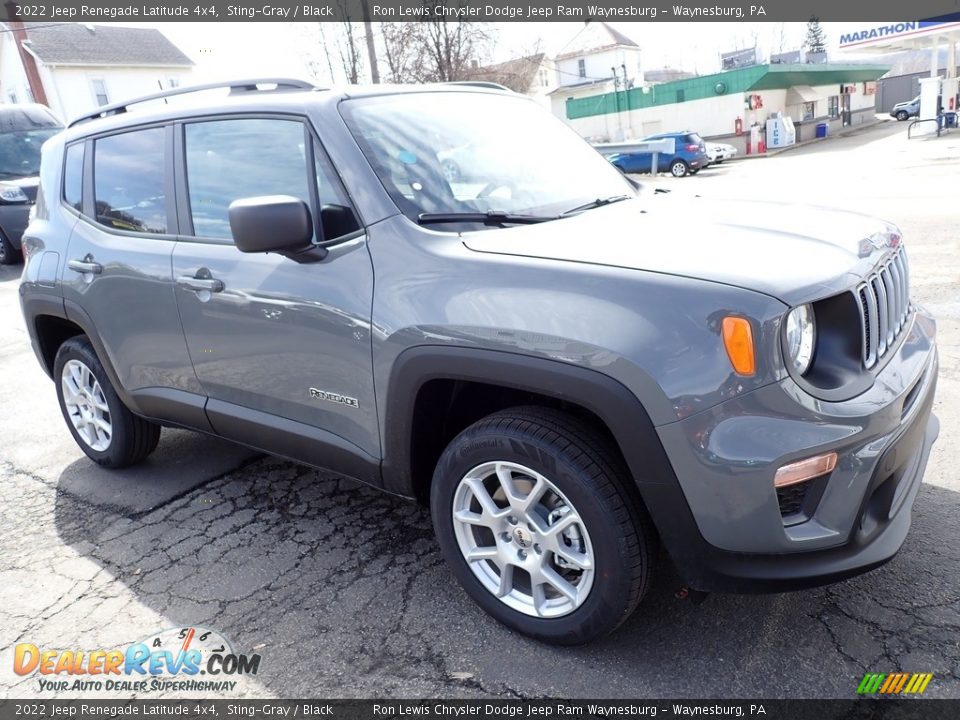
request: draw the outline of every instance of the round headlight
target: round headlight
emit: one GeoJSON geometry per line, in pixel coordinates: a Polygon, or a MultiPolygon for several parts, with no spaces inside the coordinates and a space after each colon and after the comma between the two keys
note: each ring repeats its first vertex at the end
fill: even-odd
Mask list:
{"type": "Polygon", "coordinates": [[[812,308],[809,303],[795,308],[788,313],[786,321],[786,340],[788,361],[796,372],[802,375],[808,370],[813,358],[815,343],[815,321],[812,308]]]}

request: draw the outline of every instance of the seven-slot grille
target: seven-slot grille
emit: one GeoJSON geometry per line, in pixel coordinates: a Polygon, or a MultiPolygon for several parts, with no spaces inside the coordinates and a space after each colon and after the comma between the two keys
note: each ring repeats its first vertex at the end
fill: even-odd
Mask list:
{"type": "Polygon", "coordinates": [[[860,285],[855,292],[862,316],[862,356],[865,367],[869,369],[891,348],[903,327],[909,312],[909,297],[908,266],[905,250],[901,247],[860,285]]]}

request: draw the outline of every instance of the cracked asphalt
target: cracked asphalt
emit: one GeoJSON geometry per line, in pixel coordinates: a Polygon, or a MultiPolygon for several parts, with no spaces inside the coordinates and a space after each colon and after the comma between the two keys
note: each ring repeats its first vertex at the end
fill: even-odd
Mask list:
{"type": "Polygon", "coordinates": [[[826,588],[783,595],[751,596],[711,595],[700,606],[673,596],[680,584],[661,558],[654,589],[631,619],[612,637],[584,648],[552,648],[515,635],[490,619],[462,593],[440,558],[427,511],[330,473],[263,456],[199,435],[165,429],[158,451],[142,466],[114,473],[96,468],[75,446],[58,411],[53,385],[39,369],[22,326],[16,292],[19,268],[0,268],[0,592],[0,697],[41,697],[36,677],[18,677],[12,670],[12,649],[20,641],[60,649],[120,648],[164,628],[197,625],[218,629],[241,651],[261,654],[260,673],[243,678],[231,695],[238,697],[717,697],[851,697],[864,672],[933,672],[926,696],[960,698],[960,487],[957,475],[960,390],[960,252],[957,204],[960,134],[907,143],[905,125],[887,124],[768,158],[728,163],[690,178],[652,181],[679,193],[801,200],[882,215],[902,226],[911,258],[913,297],[938,315],[941,371],[935,408],[942,429],[916,503],[913,528],[899,556],[876,572],[826,588]]]}

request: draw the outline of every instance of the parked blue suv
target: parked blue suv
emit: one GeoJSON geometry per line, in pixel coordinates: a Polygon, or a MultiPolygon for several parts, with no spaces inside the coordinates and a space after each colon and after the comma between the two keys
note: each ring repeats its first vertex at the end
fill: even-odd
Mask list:
{"type": "MultiPolygon", "coordinates": [[[[694,174],[703,168],[708,166],[710,162],[704,141],[697,133],[689,131],[656,134],[643,138],[643,141],[670,139],[675,140],[675,149],[673,153],[660,153],[658,159],[658,172],[668,172],[675,177],[683,177],[689,174],[694,174]]],[[[613,154],[609,160],[624,173],[646,173],[651,171],[652,163],[652,153],[646,152],[613,154]]]]}

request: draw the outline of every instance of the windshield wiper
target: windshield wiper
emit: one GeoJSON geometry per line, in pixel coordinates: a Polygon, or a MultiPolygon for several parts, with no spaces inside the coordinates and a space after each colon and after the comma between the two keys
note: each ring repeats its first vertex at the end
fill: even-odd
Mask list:
{"type": "Polygon", "coordinates": [[[559,219],[560,216],[543,216],[514,214],[503,211],[492,210],[487,212],[433,213],[421,213],[417,219],[420,225],[443,223],[480,223],[485,225],[498,226],[506,224],[534,224],[559,219]]]}
{"type": "Polygon", "coordinates": [[[588,210],[626,200],[634,196],[624,194],[603,198],[599,198],[561,213],[560,217],[564,217],[588,210]]]}

